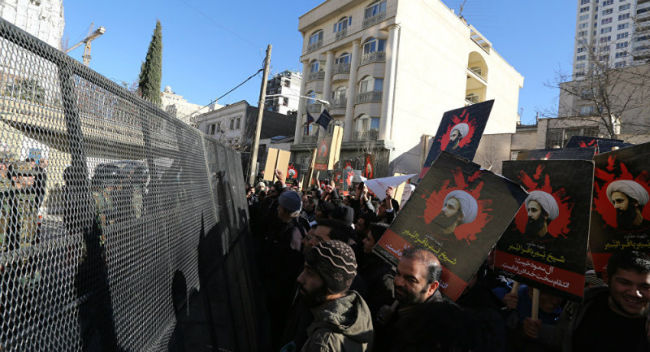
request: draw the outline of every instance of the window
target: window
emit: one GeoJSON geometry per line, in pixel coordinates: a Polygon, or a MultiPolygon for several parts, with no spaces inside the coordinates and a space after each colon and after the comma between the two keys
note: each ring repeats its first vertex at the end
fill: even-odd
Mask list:
{"type": "Polygon", "coordinates": [[[316,103],[316,99],[318,99],[318,96],[316,92],[314,91],[309,91],[306,96],[310,98],[308,101],[308,104],[312,104],[316,103]]]}
{"type": "Polygon", "coordinates": [[[601,48],[600,46],[600,51],[605,52],[611,51],[610,50],[610,46],[602,46],[601,48]]]}
{"type": "Polygon", "coordinates": [[[233,130],[234,129],[234,125],[235,119],[230,119],[230,130],[233,130]]]}
{"type": "Polygon", "coordinates": [[[579,29],[584,29],[588,27],[588,23],[584,22],[586,23],[582,23],[579,25],[579,29]]]}
{"type": "Polygon", "coordinates": [[[607,27],[605,28],[601,28],[601,34],[607,33],[611,32],[612,28],[613,27],[607,27]]]}
{"type": "Polygon", "coordinates": [[[605,6],[612,5],[614,2],[614,0],[607,0],[603,2],[602,4],[603,8],[605,6]]]}
{"type": "Polygon", "coordinates": [[[586,59],[586,55],[579,55],[581,56],[577,56],[576,60],[579,61],[585,60],[586,59]]]}
{"type": "Polygon", "coordinates": [[[379,117],[368,117],[370,116],[364,114],[358,117],[356,123],[357,121],[357,125],[356,128],[357,132],[362,132],[379,131],[379,117]]]}
{"type": "Polygon", "coordinates": [[[582,14],[579,18],[579,21],[583,21],[588,19],[589,17],[589,15],[587,14],[583,15],[582,14]]]}
{"type": "Polygon", "coordinates": [[[240,129],[241,119],[239,116],[236,120],[236,127],[234,128],[239,129],[240,129]]]}
{"type": "Polygon", "coordinates": [[[351,57],[349,53],[344,53],[339,56],[339,57],[335,59],[335,64],[348,64],[350,63],[350,59],[351,57]]]}
{"type": "Polygon", "coordinates": [[[615,58],[627,57],[626,56],[628,55],[627,51],[621,51],[623,52],[618,52],[615,54],[615,58]]]}
{"type": "Polygon", "coordinates": [[[619,68],[627,66],[626,65],[626,63],[624,62],[616,62],[614,66],[616,67],[614,68],[619,68]]]}
{"type": "Polygon", "coordinates": [[[607,24],[612,23],[613,19],[610,17],[608,18],[606,18],[601,20],[601,24],[607,24]]]}
{"type": "Polygon", "coordinates": [[[374,38],[370,38],[364,43],[363,48],[363,53],[364,55],[369,54],[375,52],[383,52],[385,49],[385,40],[378,39],[374,38]]]}
{"type": "Polygon", "coordinates": [[[601,37],[600,40],[601,43],[607,42],[611,40],[611,36],[607,36],[605,37],[601,37]]]}
{"type": "Polygon", "coordinates": [[[585,64],[583,63],[579,63],[581,64],[577,64],[575,67],[576,71],[581,70],[585,68],[585,64]]]}
{"type": "Polygon", "coordinates": [[[625,5],[620,5],[619,7],[619,11],[621,11],[626,10],[630,8],[630,4],[623,4],[625,5]]]}
{"type": "Polygon", "coordinates": [[[629,27],[629,23],[622,23],[624,24],[620,24],[617,26],[617,30],[620,30],[625,29],[629,27]]]}
{"type": "Polygon", "coordinates": [[[590,2],[590,0],[581,0],[581,5],[589,4],[590,2]]]}
{"type": "Polygon", "coordinates": [[[580,8],[580,13],[584,13],[589,11],[589,7],[587,6],[588,7],[584,7],[580,8]]]}
{"type": "Polygon", "coordinates": [[[282,105],[284,106],[288,106],[289,100],[287,97],[282,97],[282,105]]]}
{"type": "Polygon", "coordinates": [[[383,89],[383,78],[375,78],[371,76],[366,76],[360,81],[359,86],[359,93],[362,93],[374,91],[382,91],[383,89]]]}
{"type": "Polygon", "coordinates": [[[619,15],[618,18],[619,22],[621,20],[624,20],[630,18],[630,13],[626,13],[626,14],[619,15]]]}
{"type": "Polygon", "coordinates": [[[578,37],[583,37],[587,35],[587,31],[582,31],[578,32],[578,37]]]}
{"type": "Polygon", "coordinates": [[[342,17],[338,22],[334,24],[334,30],[332,30],[336,33],[344,31],[351,25],[352,17],[342,17]]]}
{"type": "Polygon", "coordinates": [[[374,3],[368,6],[365,10],[364,15],[364,19],[367,19],[381,14],[386,12],[386,2],[387,1],[383,0],[374,3]]]}
{"type": "Polygon", "coordinates": [[[616,49],[620,49],[628,47],[629,43],[627,42],[623,42],[621,43],[617,43],[616,45],[616,49]]]}
{"type": "Polygon", "coordinates": [[[588,106],[581,106],[580,109],[580,115],[584,116],[593,114],[595,110],[594,106],[590,105],[586,105],[588,106]]]}
{"type": "Polygon", "coordinates": [[[319,70],[319,62],[318,60],[314,60],[310,65],[310,72],[313,73],[318,72],[319,70]]]}
{"type": "Polygon", "coordinates": [[[324,31],[320,30],[311,35],[309,39],[309,44],[310,46],[317,45],[317,43],[322,42],[323,38],[323,32],[324,31]]]}
{"type": "Polygon", "coordinates": [[[577,53],[581,53],[585,51],[585,48],[584,47],[580,47],[578,48],[577,49],[577,53]]]}
{"type": "Polygon", "coordinates": [[[598,57],[599,61],[604,62],[608,61],[609,59],[609,55],[602,55],[598,57]]]}
{"type": "Polygon", "coordinates": [[[210,126],[209,124],[209,129],[208,134],[210,135],[214,135],[215,133],[215,129],[216,125],[215,124],[211,124],[210,126]]]}
{"type": "Polygon", "coordinates": [[[347,91],[346,87],[338,87],[333,93],[333,100],[336,104],[336,102],[340,103],[346,100],[347,91]]]}
{"type": "Polygon", "coordinates": [[[283,83],[284,87],[288,87],[288,89],[291,85],[291,81],[290,80],[287,80],[283,81],[283,83]]]}
{"type": "Polygon", "coordinates": [[[607,9],[606,9],[602,11],[602,15],[608,15],[613,13],[613,9],[611,8],[607,9]]]}
{"type": "Polygon", "coordinates": [[[617,40],[621,39],[626,38],[630,35],[629,34],[628,32],[624,32],[624,33],[617,34],[617,40]]]}

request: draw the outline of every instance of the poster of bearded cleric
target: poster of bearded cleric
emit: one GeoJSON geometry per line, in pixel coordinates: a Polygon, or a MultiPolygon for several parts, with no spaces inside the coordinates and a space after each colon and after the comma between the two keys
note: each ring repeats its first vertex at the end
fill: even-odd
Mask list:
{"type": "Polygon", "coordinates": [[[440,154],[443,151],[458,155],[468,160],[473,160],[495,100],[488,101],[445,112],[442,118],[437,132],[429,151],[421,172],[418,178],[422,179],[432,164],[440,154]]]}
{"type": "Polygon", "coordinates": [[[611,254],[616,251],[630,248],[645,251],[650,251],[650,209],[648,205],[650,188],[650,143],[643,144],[597,155],[594,159],[596,165],[593,189],[593,206],[591,219],[590,240],[590,247],[594,264],[594,268],[598,273],[603,273],[608,260],[611,254]]]}
{"type": "Polygon", "coordinates": [[[476,164],[446,152],[442,152],[390,227],[382,237],[375,248],[376,253],[391,262],[396,263],[405,249],[413,246],[427,249],[436,254],[443,267],[443,271],[440,286],[442,292],[455,301],[466,288],[468,282],[477,271],[508,225],[526,197],[525,191],[515,183],[481,168],[476,164]]]}
{"type": "Polygon", "coordinates": [[[529,193],[523,205],[519,210],[512,223],[497,244],[495,256],[495,266],[514,275],[516,280],[524,282],[535,287],[544,287],[570,299],[580,300],[583,295],[586,264],[594,164],[593,160],[546,160],[544,161],[505,161],[503,165],[503,175],[521,184],[529,193]]]}

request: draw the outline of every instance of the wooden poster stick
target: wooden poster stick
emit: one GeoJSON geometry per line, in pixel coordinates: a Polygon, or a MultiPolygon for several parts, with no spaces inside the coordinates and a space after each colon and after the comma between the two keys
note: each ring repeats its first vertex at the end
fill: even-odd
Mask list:
{"type": "Polygon", "coordinates": [[[534,287],[533,292],[532,305],[531,318],[535,320],[538,320],[539,316],[539,297],[540,293],[539,289],[535,288],[534,287]]]}

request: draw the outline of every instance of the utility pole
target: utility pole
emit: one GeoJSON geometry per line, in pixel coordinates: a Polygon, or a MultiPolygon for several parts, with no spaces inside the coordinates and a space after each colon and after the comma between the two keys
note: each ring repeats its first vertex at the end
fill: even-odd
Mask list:
{"type": "Polygon", "coordinates": [[[266,92],[267,82],[270,64],[272,46],[269,44],[267,47],[263,76],[258,105],[258,114],[254,140],[250,156],[250,164],[249,168],[250,172],[248,183],[252,186],[254,186],[256,172],[256,168],[261,130],[264,110],[264,104],[266,97],[266,92]]]}

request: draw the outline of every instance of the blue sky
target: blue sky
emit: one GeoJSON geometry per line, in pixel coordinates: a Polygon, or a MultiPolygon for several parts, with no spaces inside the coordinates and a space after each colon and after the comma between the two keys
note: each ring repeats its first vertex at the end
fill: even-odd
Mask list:
{"type": "MultiPolygon", "coordinates": [[[[203,105],[226,92],[262,67],[266,45],[273,44],[271,74],[287,70],[300,70],[301,36],[297,29],[299,16],[320,4],[323,0],[272,0],[226,1],[172,0],[159,1],[147,0],[120,0],[106,1],[64,0],[66,26],[64,36],[71,46],[85,37],[91,24],[106,27],[106,33],[92,43],[91,68],[117,82],[136,82],[157,18],[161,21],[163,32],[163,69],[162,86],[170,85],[174,91],[194,103],[203,105]]],[[[534,123],[536,111],[547,113],[556,110],[558,91],[545,85],[554,81],[558,71],[571,72],[576,5],[574,0],[525,1],[519,0],[467,0],[463,14],[469,22],[488,38],[499,53],[525,77],[524,87],[520,92],[519,106],[523,109],[522,122],[534,123]]],[[[244,99],[253,104],[257,104],[261,74],[218,102],[222,104],[233,103],[244,99]]],[[[444,0],[445,5],[457,10],[462,0],[444,0]]],[[[70,54],[79,61],[84,48],[79,48],[70,54]]]]}

